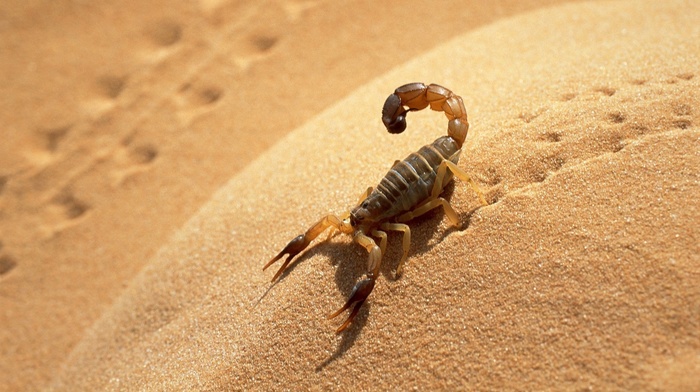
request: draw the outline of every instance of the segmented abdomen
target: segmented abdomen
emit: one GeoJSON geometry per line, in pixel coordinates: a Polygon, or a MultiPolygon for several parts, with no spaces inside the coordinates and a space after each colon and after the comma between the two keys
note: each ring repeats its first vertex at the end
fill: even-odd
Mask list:
{"type": "MultiPolygon", "coordinates": [[[[371,204],[382,205],[377,211],[382,213],[374,217],[376,221],[385,220],[411,210],[424,201],[430,196],[436,176],[437,168],[444,158],[457,163],[459,156],[459,148],[455,140],[448,136],[444,136],[423,147],[417,152],[411,154],[405,159],[392,167],[368,199],[374,199],[371,204]]],[[[448,171],[443,182],[444,187],[451,179],[451,175],[448,171]]]]}

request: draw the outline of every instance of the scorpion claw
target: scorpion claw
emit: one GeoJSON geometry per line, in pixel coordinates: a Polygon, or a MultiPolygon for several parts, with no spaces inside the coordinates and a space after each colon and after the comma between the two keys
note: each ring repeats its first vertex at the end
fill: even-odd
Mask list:
{"type": "Polygon", "coordinates": [[[348,300],[343,307],[328,317],[330,319],[335,318],[354,304],[355,304],[349,316],[346,320],[336,331],[336,333],[340,333],[348,327],[359,311],[359,310],[373,289],[375,284],[375,279],[371,277],[358,282],[353,289],[348,300]]]}
{"type": "Polygon", "coordinates": [[[273,282],[281,275],[288,265],[292,259],[299,253],[305,249],[308,245],[310,241],[307,241],[305,235],[299,235],[290,242],[278,255],[273,258],[263,267],[263,271],[276,262],[282,258],[285,254],[289,255],[284,262],[272,279],[273,282]]]}

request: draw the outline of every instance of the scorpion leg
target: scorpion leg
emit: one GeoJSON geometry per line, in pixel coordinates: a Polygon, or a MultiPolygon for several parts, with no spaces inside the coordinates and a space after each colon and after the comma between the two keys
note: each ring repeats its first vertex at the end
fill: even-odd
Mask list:
{"type": "Polygon", "coordinates": [[[406,261],[410,247],[411,237],[411,233],[410,228],[408,225],[400,223],[385,223],[380,226],[383,230],[399,231],[403,232],[403,254],[398,266],[397,267],[395,275],[398,278],[402,273],[402,269],[405,261],[406,261]]]}
{"type": "Polygon", "coordinates": [[[358,201],[358,204],[362,203],[372,192],[374,188],[370,186],[360,197],[358,201]]]}
{"type": "MultiPolygon", "coordinates": [[[[376,229],[372,231],[372,235],[376,237],[380,238],[380,246],[379,244],[380,250],[382,255],[386,254],[385,253],[387,242],[387,235],[384,231],[378,230],[377,231],[376,229]]],[[[381,228],[386,230],[383,224],[381,228]]]]}
{"type": "Polygon", "coordinates": [[[353,289],[348,300],[343,307],[328,317],[330,319],[335,318],[349,308],[354,305],[353,309],[346,320],[336,331],[338,333],[344,331],[350,324],[369,295],[372,291],[374,287],[381,263],[382,253],[380,249],[376,244],[374,240],[361,232],[358,232],[353,239],[362,246],[369,252],[368,267],[368,271],[365,278],[358,282],[353,289]]]}
{"type": "Polygon", "coordinates": [[[332,215],[328,215],[315,224],[303,234],[296,237],[276,256],[269,261],[263,268],[263,271],[287,254],[288,256],[280,268],[274,276],[271,281],[275,281],[283,272],[287,267],[290,262],[296,255],[302,251],[319,235],[327,228],[331,226],[339,230],[342,223],[339,217],[332,215]]]}
{"type": "Polygon", "coordinates": [[[459,218],[457,214],[451,206],[448,201],[443,198],[440,197],[427,201],[415,209],[400,215],[397,219],[398,222],[407,222],[432,210],[441,206],[442,206],[451,223],[456,227],[459,225],[459,218]]]}
{"type": "Polygon", "coordinates": [[[469,184],[478,196],[480,201],[484,206],[488,205],[482,192],[476,183],[471,179],[469,175],[453,162],[448,160],[443,160],[439,165],[431,194],[431,199],[437,197],[443,188],[443,181],[448,169],[457,177],[469,184]]]}

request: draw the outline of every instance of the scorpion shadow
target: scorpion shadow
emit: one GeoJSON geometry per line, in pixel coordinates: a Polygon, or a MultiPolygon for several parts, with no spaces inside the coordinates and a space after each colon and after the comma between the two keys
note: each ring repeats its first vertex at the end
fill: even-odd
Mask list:
{"type": "MultiPolygon", "coordinates": [[[[468,211],[458,213],[461,223],[460,227],[450,226],[440,234],[441,240],[430,242],[435,236],[429,233],[436,233],[445,217],[443,210],[435,210],[410,221],[410,226],[415,229],[416,235],[411,236],[411,250],[409,254],[409,258],[428,252],[453,232],[468,229],[472,215],[481,207],[476,207],[468,211]]],[[[316,245],[326,249],[319,249],[319,253],[324,253],[331,259],[331,263],[336,267],[335,277],[337,286],[344,297],[348,297],[357,281],[366,271],[365,263],[367,255],[363,248],[358,246],[343,252],[352,252],[352,256],[338,259],[339,247],[347,248],[347,244],[341,243],[325,243],[325,245],[320,244],[316,245]]],[[[334,353],[316,367],[316,372],[320,372],[336,360],[340,358],[353,346],[366,324],[372,306],[369,300],[363,306],[351,325],[343,333],[334,353]]],[[[380,272],[387,281],[395,281],[402,278],[394,275],[401,257],[401,234],[389,232],[387,236],[387,246],[380,272]]],[[[455,189],[454,182],[450,182],[441,196],[449,201],[455,189]]],[[[404,270],[404,275],[410,272],[410,264],[406,264],[404,270]]]]}
{"type": "MultiPolygon", "coordinates": [[[[276,281],[270,284],[266,290],[258,300],[256,305],[260,303],[277,284],[293,273],[296,267],[308,259],[318,255],[325,255],[336,269],[335,276],[336,285],[344,298],[349,297],[355,284],[366,272],[366,251],[352,242],[333,242],[334,237],[318,242],[309,248],[291,262],[276,281]]],[[[439,208],[409,222],[412,229],[411,248],[408,261],[404,269],[404,275],[410,273],[410,258],[428,252],[455,231],[462,231],[469,227],[471,216],[481,207],[477,207],[465,212],[457,212],[462,224],[458,227],[450,226],[440,233],[441,240],[431,242],[439,228],[445,217],[444,212],[439,208]]],[[[343,356],[355,343],[366,324],[372,305],[372,301],[366,301],[347,329],[341,333],[341,338],[334,353],[317,366],[316,372],[320,372],[326,367],[343,356]]],[[[387,237],[387,246],[380,271],[387,281],[395,281],[402,278],[394,275],[401,257],[401,233],[388,232],[387,237]]],[[[454,182],[449,183],[442,194],[445,199],[450,200],[455,188],[454,182]]]]}

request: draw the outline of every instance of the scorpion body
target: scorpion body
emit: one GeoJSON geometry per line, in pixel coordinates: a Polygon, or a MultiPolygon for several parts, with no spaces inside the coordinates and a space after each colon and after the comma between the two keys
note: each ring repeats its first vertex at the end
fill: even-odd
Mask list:
{"type": "Polygon", "coordinates": [[[287,254],[287,258],[272,279],[273,282],[283,273],[292,259],[303,250],[319,235],[329,227],[352,236],[354,240],[368,251],[369,256],[366,276],[356,284],[345,305],[328,318],[334,318],[354,305],[349,317],[337,330],[338,334],[348,327],[373,289],[380,270],[382,256],[385,252],[387,238],[386,231],[403,231],[403,254],[395,275],[400,276],[410,245],[410,228],[404,223],[433,209],[442,207],[453,225],[459,225],[458,216],[447,201],[439,196],[444,188],[454,176],[468,182],[477,194],[482,204],[487,205],[483,194],[471,179],[457,164],[468,129],[467,115],[461,98],[445,88],[436,84],[410,83],[398,88],[386,99],[382,112],[382,120],[389,133],[402,133],[406,127],[406,116],[409,111],[421,110],[429,106],[434,110],[444,112],[448,119],[448,134],[423,147],[402,161],[397,161],[375,189],[369,188],[362,196],[357,206],[340,217],[329,215],[321,219],[303,234],[296,237],[276,256],[263,267],[264,270],[287,254]],[[379,246],[372,237],[380,239],[379,246]]]}
{"type": "MultiPolygon", "coordinates": [[[[376,212],[372,211],[369,215],[376,221],[382,221],[411,210],[429,197],[435,182],[439,165],[445,159],[457,164],[460,150],[456,142],[448,136],[443,136],[429,145],[424,146],[418,151],[411,154],[402,161],[396,163],[385,176],[374,191],[363,202],[350,213],[355,215],[359,214],[359,209],[371,206],[376,206],[376,212]]],[[[443,181],[446,185],[451,179],[451,173],[447,172],[443,181]]]]}

